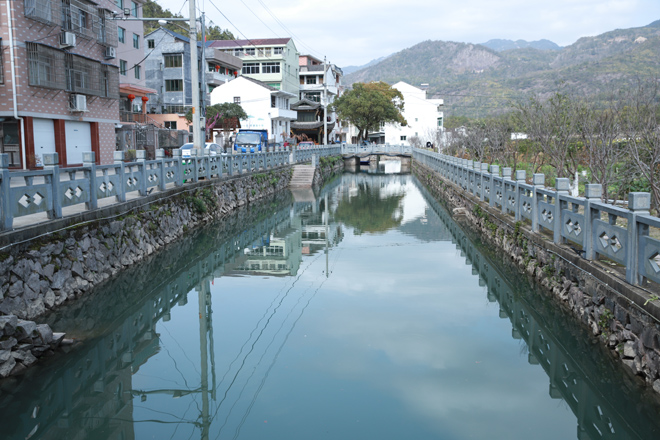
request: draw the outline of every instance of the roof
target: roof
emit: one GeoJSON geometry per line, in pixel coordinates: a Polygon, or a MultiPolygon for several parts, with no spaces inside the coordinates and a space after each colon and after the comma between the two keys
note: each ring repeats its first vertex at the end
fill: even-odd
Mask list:
{"type": "MultiPolygon", "coordinates": [[[[175,38],[190,44],[190,38],[176,32],[170,30],[161,26],[161,27],[147,34],[147,36],[159,31],[163,31],[175,38]]],[[[202,46],[200,41],[198,39],[197,44],[197,46],[200,47],[202,46]]]]}
{"type": "MultiPolygon", "coordinates": [[[[317,129],[322,128],[324,124],[323,121],[309,121],[309,122],[291,121],[291,129],[304,130],[313,130],[317,129]]],[[[333,122],[327,122],[327,131],[329,132],[333,130],[335,123],[333,122]]]]}
{"type": "Polygon", "coordinates": [[[304,109],[313,110],[321,107],[323,106],[319,103],[305,98],[302,99],[294,103],[290,106],[292,110],[295,109],[300,110],[301,108],[304,109]]]}
{"type": "Polygon", "coordinates": [[[265,83],[261,81],[242,75],[239,77],[249,81],[250,81],[267,89],[271,91],[280,91],[280,90],[265,83]]]}
{"type": "Polygon", "coordinates": [[[242,47],[260,46],[277,45],[286,45],[292,38],[272,38],[270,39],[261,39],[239,40],[217,40],[211,41],[209,45],[212,47],[233,48],[242,47]]]}

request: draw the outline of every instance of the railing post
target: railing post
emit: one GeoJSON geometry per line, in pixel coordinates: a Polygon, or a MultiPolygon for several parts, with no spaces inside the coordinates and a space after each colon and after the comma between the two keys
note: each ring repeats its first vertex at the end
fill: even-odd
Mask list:
{"type": "Polygon", "coordinates": [[[86,204],[86,209],[89,210],[95,209],[98,207],[97,196],[97,188],[96,169],[95,152],[83,152],[83,167],[86,169],[84,173],[87,173],[90,187],[89,201],[86,204]]]}
{"type": "Polygon", "coordinates": [[[173,150],[173,157],[175,160],[175,187],[179,187],[183,186],[183,178],[184,180],[183,174],[182,151],[178,148],[173,150]]]}
{"type": "Polygon", "coordinates": [[[126,202],[126,179],[125,172],[124,155],[124,151],[115,151],[113,154],[114,164],[119,166],[119,170],[115,172],[119,175],[119,186],[117,190],[116,198],[118,202],[126,202]]]}
{"type": "Polygon", "coordinates": [[[585,225],[583,248],[585,254],[585,258],[592,261],[595,257],[594,244],[595,237],[593,235],[594,228],[593,225],[594,220],[600,219],[600,214],[592,212],[591,204],[595,201],[600,201],[602,194],[602,184],[587,184],[585,187],[585,205],[584,209],[585,225]]]}
{"type": "Polygon", "coordinates": [[[526,170],[516,170],[515,177],[516,182],[515,189],[514,206],[514,210],[515,214],[514,215],[515,221],[521,220],[521,192],[520,183],[525,183],[526,179],[526,170]]]}
{"type": "Polygon", "coordinates": [[[628,239],[628,248],[626,251],[626,281],[631,284],[636,285],[640,285],[639,268],[640,264],[639,260],[640,254],[640,239],[642,235],[648,235],[648,227],[640,228],[636,219],[641,215],[650,215],[650,193],[644,192],[630,192],[628,198],[628,208],[630,212],[627,219],[628,239]]]}
{"type": "Polygon", "coordinates": [[[198,150],[193,148],[190,153],[190,158],[192,166],[192,181],[194,182],[198,182],[199,180],[199,159],[197,155],[198,150]]]}
{"type": "Polygon", "coordinates": [[[506,215],[507,212],[507,202],[508,204],[507,195],[507,181],[511,181],[512,168],[508,167],[504,167],[502,171],[502,178],[503,176],[502,185],[502,189],[501,212],[506,215]]]}
{"type": "Polygon", "coordinates": [[[60,175],[58,161],[59,163],[58,154],[56,153],[45,153],[43,156],[44,170],[51,174],[46,176],[47,182],[51,184],[53,200],[52,201],[52,208],[46,212],[49,219],[60,218],[62,217],[62,201],[60,191],[60,175]]]}
{"type": "Polygon", "coordinates": [[[11,196],[11,178],[9,168],[9,153],[2,153],[0,156],[0,201],[1,205],[0,210],[0,214],[2,217],[2,230],[11,230],[13,226],[13,214],[11,196]]]}
{"type": "Polygon", "coordinates": [[[490,189],[489,206],[494,208],[497,195],[495,189],[495,176],[499,177],[499,166],[497,165],[491,165],[490,170],[491,176],[490,174],[491,184],[490,189]]]}
{"type": "Polygon", "coordinates": [[[159,179],[158,183],[158,187],[160,191],[165,191],[166,187],[166,181],[165,177],[166,175],[165,154],[164,149],[156,149],[156,159],[158,162],[159,171],[158,178],[159,179]]]}
{"type": "Polygon", "coordinates": [[[560,200],[560,195],[568,195],[570,188],[570,180],[567,178],[556,178],[556,191],[555,202],[554,223],[553,240],[556,245],[564,242],[561,232],[562,226],[562,213],[565,203],[560,200]]]}
{"type": "MultiPolygon", "coordinates": [[[[486,187],[485,183],[488,178],[487,176],[489,165],[485,163],[482,163],[481,166],[480,174],[481,182],[481,189],[480,200],[484,202],[485,198],[486,187]]],[[[489,184],[489,190],[491,186],[489,184]]],[[[490,193],[489,196],[490,198],[490,193]]]]}
{"type": "Polygon", "coordinates": [[[533,176],[533,190],[532,213],[532,231],[536,234],[539,230],[539,218],[540,214],[539,205],[539,198],[537,192],[537,188],[542,188],[545,184],[545,175],[542,173],[534,173],[533,176]]]}
{"type": "Polygon", "coordinates": [[[136,161],[138,164],[138,168],[140,176],[139,187],[138,189],[140,196],[147,196],[147,179],[146,150],[136,150],[136,161]]]}
{"type": "Polygon", "coordinates": [[[205,175],[204,176],[207,180],[211,178],[211,169],[210,154],[210,150],[203,149],[203,155],[202,159],[204,164],[205,175]]]}

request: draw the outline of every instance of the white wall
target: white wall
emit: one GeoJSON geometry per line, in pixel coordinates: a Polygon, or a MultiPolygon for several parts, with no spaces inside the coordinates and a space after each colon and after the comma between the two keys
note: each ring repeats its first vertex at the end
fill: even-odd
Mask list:
{"type": "Polygon", "coordinates": [[[426,91],[410,85],[404,82],[400,82],[393,85],[392,87],[400,91],[404,98],[404,110],[403,115],[409,125],[401,126],[398,124],[385,124],[385,142],[391,144],[397,144],[410,145],[410,138],[417,135],[423,142],[430,141],[434,143],[435,141],[432,136],[436,131],[438,127],[438,117],[443,117],[443,112],[438,110],[438,106],[443,104],[443,99],[426,99],[426,91]],[[406,136],[406,140],[401,140],[401,136],[406,136]]]}

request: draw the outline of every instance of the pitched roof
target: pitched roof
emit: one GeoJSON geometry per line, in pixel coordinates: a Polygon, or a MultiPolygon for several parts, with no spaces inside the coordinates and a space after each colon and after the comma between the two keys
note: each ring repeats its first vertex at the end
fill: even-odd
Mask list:
{"type": "Polygon", "coordinates": [[[272,38],[270,39],[261,39],[239,40],[217,40],[211,41],[209,45],[213,47],[231,48],[248,47],[255,46],[278,45],[286,45],[292,38],[272,38]]]}

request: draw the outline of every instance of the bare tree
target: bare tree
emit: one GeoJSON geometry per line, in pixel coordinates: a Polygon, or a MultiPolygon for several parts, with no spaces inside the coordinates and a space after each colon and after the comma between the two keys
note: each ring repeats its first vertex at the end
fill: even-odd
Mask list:
{"type": "Polygon", "coordinates": [[[638,83],[636,88],[628,92],[627,105],[622,118],[626,136],[626,140],[630,157],[642,176],[648,181],[652,198],[652,207],[657,210],[660,206],[660,104],[659,86],[658,79],[638,83]]]}
{"type": "Polygon", "coordinates": [[[531,97],[528,102],[517,104],[518,117],[525,131],[531,138],[539,143],[542,152],[547,158],[548,162],[554,166],[558,177],[563,177],[577,171],[577,156],[575,148],[575,138],[576,128],[574,100],[563,94],[558,92],[549,99],[544,101],[537,96],[531,97]]]}
{"type": "Polygon", "coordinates": [[[610,185],[616,177],[617,171],[617,166],[626,152],[622,140],[621,111],[622,101],[611,95],[604,109],[596,109],[594,103],[583,101],[579,103],[575,114],[578,128],[584,143],[586,164],[594,181],[602,185],[602,199],[607,202],[608,198],[610,185]]]}
{"type": "Polygon", "coordinates": [[[464,143],[466,149],[472,159],[482,161],[486,160],[486,154],[488,145],[485,141],[485,126],[483,122],[479,121],[470,121],[465,128],[464,143]]]}
{"type": "Polygon", "coordinates": [[[484,133],[485,139],[492,161],[508,166],[511,162],[516,163],[516,154],[512,154],[508,147],[511,145],[511,126],[506,115],[487,119],[484,124],[484,133]]]}

